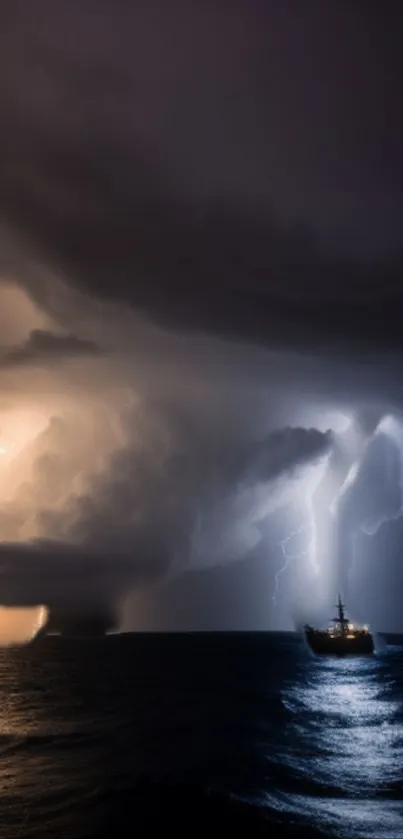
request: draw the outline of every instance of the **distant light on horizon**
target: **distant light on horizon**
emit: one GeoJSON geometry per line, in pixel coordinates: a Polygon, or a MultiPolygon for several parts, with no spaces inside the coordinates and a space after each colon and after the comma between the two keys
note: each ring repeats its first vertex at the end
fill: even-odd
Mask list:
{"type": "Polygon", "coordinates": [[[39,605],[32,607],[10,607],[0,606],[0,647],[19,645],[23,645],[28,643],[34,639],[37,634],[46,623],[48,616],[48,611],[45,605],[39,605]]]}

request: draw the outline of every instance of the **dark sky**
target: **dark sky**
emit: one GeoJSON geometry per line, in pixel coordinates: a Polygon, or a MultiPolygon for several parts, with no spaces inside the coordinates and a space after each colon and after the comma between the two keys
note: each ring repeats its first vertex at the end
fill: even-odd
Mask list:
{"type": "MultiPolygon", "coordinates": [[[[401,412],[403,216],[402,116],[402,10],[399,2],[280,2],[227,0],[147,3],[100,0],[73,4],[64,0],[0,2],[0,155],[1,329],[0,382],[9,492],[3,507],[3,542],[18,540],[23,555],[27,540],[40,537],[69,542],[77,551],[101,546],[120,557],[133,556],[133,587],[146,561],[161,575],[169,567],[169,584],[142,592],[142,615],[154,615],[159,601],[158,626],[191,623],[192,613],[200,626],[236,624],[237,607],[218,605],[225,578],[247,593],[239,626],[263,625],[253,606],[267,566],[267,625],[290,622],[292,592],[284,595],[281,615],[272,598],[294,500],[290,488],[329,451],[328,427],[339,434],[340,417],[380,417],[401,412]],[[178,596],[193,604],[179,616],[178,596]],[[22,419],[16,436],[14,412],[22,419]],[[203,590],[203,609],[194,605],[203,590]]],[[[365,434],[362,430],[344,458],[349,465],[362,456],[365,434]]],[[[58,603],[62,577],[56,567],[46,598],[58,603]]],[[[97,571],[88,571],[88,603],[100,592],[97,571]]],[[[126,571],[122,574],[116,565],[119,596],[130,588],[126,571]]],[[[377,454],[364,482],[368,485],[380,468],[377,454]]],[[[305,505],[313,486],[301,483],[299,493],[305,505]]],[[[392,478],[381,473],[387,499],[392,478]]],[[[135,607],[129,609],[129,625],[136,625],[135,607]]],[[[27,579],[21,600],[31,598],[27,579]]],[[[11,591],[16,589],[8,562],[11,591]]]]}

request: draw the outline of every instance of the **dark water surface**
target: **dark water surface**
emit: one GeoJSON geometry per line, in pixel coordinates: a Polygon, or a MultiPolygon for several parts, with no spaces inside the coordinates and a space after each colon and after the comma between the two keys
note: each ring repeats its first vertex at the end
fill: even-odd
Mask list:
{"type": "Polygon", "coordinates": [[[403,648],[390,648],[371,659],[330,661],[312,658],[301,641],[293,635],[271,634],[142,635],[113,636],[98,640],[71,640],[48,637],[25,649],[0,650],[0,839],[101,837],[178,835],[201,836],[237,830],[246,836],[278,834],[298,837],[331,836],[350,838],[403,839],[403,648]]]}

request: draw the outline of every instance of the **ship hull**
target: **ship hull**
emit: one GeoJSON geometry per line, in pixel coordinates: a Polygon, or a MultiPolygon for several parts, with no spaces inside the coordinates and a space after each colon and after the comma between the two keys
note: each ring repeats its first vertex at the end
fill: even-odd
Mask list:
{"type": "Polygon", "coordinates": [[[374,644],[372,636],[368,634],[351,639],[340,637],[331,637],[325,633],[315,632],[305,632],[306,640],[311,650],[317,655],[334,656],[343,657],[347,656],[352,657],[373,655],[374,651],[374,644]]]}

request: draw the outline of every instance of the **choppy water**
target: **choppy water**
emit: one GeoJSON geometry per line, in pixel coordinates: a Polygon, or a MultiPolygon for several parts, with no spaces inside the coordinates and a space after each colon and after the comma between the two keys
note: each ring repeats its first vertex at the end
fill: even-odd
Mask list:
{"type": "Polygon", "coordinates": [[[289,836],[395,839],[403,838],[403,648],[391,648],[370,660],[314,660],[296,637],[282,634],[209,635],[113,636],[100,640],[71,641],[49,637],[26,649],[0,651],[0,838],[30,837],[106,837],[164,835],[172,829],[176,835],[208,835],[212,832],[238,829],[247,836],[266,835],[286,824],[289,836]]]}

